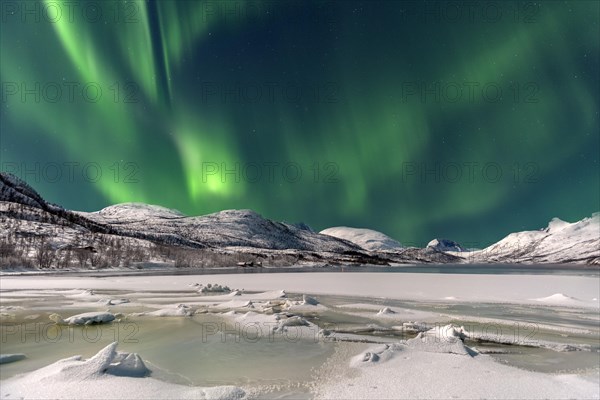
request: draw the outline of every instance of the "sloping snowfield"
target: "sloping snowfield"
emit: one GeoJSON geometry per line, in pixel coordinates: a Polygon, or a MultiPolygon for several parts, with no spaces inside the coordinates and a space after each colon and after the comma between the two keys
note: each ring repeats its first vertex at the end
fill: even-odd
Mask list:
{"type": "Polygon", "coordinates": [[[598,276],[386,273],[280,273],[195,276],[59,277],[0,277],[0,323],[1,333],[0,398],[43,398],[191,398],[214,399],[263,398],[354,398],[359,399],[472,398],[541,399],[600,398],[600,285],[598,276]]]}

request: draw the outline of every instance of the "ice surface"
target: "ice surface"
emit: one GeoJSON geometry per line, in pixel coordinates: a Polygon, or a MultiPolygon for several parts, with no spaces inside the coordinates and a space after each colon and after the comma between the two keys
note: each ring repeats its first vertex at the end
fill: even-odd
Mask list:
{"type": "MultiPolygon", "coordinates": [[[[597,331],[592,314],[597,311],[599,290],[597,277],[588,276],[416,274],[373,273],[347,274],[341,273],[293,274],[268,274],[219,275],[217,284],[246,289],[237,293],[214,295],[197,293],[191,276],[151,276],[98,278],[38,277],[2,278],[1,300],[19,299],[27,309],[5,310],[20,317],[39,307],[47,307],[44,312],[55,311],[57,306],[44,300],[48,296],[60,304],[66,300],[71,307],[99,309],[98,299],[131,299],[143,311],[129,315],[161,325],[167,322],[196,324],[206,321],[220,329],[224,320],[229,331],[245,330],[251,340],[257,335],[269,340],[322,344],[325,339],[362,341],[369,339],[383,344],[370,348],[363,347],[334,362],[338,375],[323,374],[314,385],[317,398],[598,398],[598,377],[588,370],[571,374],[554,375],[531,372],[501,364],[465,344],[486,335],[472,332],[470,323],[479,318],[488,323],[507,323],[515,314],[543,316],[552,329],[564,329],[565,343],[553,343],[543,336],[535,338],[537,347],[594,355],[582,345],[577,335],[590,335],[597,331]],[[315,324],[330,317],[349,333],[328,335],[315,324]],[[590,331],[570,329],[569,322],[592,318],[580,327],[590,331]],[[417,337],[401,342],[394,330],[401,330],[417,337]],[[193,316],[180,320],[152,320],[159,316],[193,316]],[[386,330],[385,338],[370,334],[377,329],[386,330]],[[445,322],[430,329],[437,317],[445,322]],[[467,304],[474,315],[462,314],[467,304]],[[373,329],[360,332],[353,329],[360,326],[373,329]],[[500,320],[504,309],[509,310],[505,321],[500,320]],[[411,309],[416,303],[428,307],[411,309]],[[26,289],[27,297],[18,289],[26,289]],[[447,314],[451,308],[456,314],[447,314]]],[[[86,362],[80,358],[70,358],[25,375],[2,381],[1,397],[50,398],[233,398],[242,392],[230,387],[211,389],[178,386],[149,377],[146,365],[139,356],[106,348],[86,362]]],[[[84,324],[105,312],[91,312],[70,317],[84,324]]],[[[515,344],[511,331],[493,340],[498,343],[515,344]]],[[[284,359],[274,353],[273,363],[293,362],[302,356],[296,354],[284,359]]],[[[28,353],[28,360],[13,366],[25,365],[35,355],[26,348],[15,348],[10,351],[28,353]]],[[[153,367],[161,364],[161,357],[150,358],[153,367]]],[[[186,354],[189,343],[183,340],[181,350],[186,354]]],[[[186,360],[188,368],[195,368],[194,360],[186,360]]],[[[260,371],[267,367],[264,361],[255,368],[260,371]]],[[[252,345],[241,342],[239,350],[252,345]]],[[[342,348],[355,344],[344,342],[342,348]]]]}
{"type": "MultiPolygon", "coordinates": [[[[546,297],[557,293],[561,293],[581,299],[581,307],[599,308],[600,289],[597,277],[581,276],[525,275],[462,274],[374,273],[347,274],[322,272],[315,280],[315,274],[298,273],[248,274],[227,274],[219,275],[219,284],[231,287],[238,287],[250,291],[268,292],[244,296],[248,300],[266,300],[278,297],[286,297],[282,290],[272,291],[274,287],[286,288],[289,292],[314,295],[321,294],[334,294],[350,296],[383,297],[394,299],[419,300],[441,298],[449,296],[460,297],[461,302],[489,302],[544,305],[544,303],[531,299],[546,297]]],[[[195,294],[189,287],[191,277],[183,275],[172,276],[116,277],[95,278],[84,277],[2,277],[2,290],[71,289],[89,287],[99,290],[130,290],[146,292],[151,290],[165,292],[177,290],[195,294]]],[[[218,296],[206,296],[207,301],[222,301],[233,297],[218,296]]],[[[198,301],[204,300],[202,296],[197,296],[198,301]]]]}
{"type": "Polygon", "coordinates": [[[3,381],[0,390],[0,397],[5,398],[44,399],[190,399],[241,399],[245,397],[244,391],[240,388],[228,386],[208,388],[184,386],[168,383],[145,377],[149,372],[138,354],[116,352],[117,342],[107,346],[88,360],[83,360],[80,355],[61,360],[35,371],[3,381]]]}

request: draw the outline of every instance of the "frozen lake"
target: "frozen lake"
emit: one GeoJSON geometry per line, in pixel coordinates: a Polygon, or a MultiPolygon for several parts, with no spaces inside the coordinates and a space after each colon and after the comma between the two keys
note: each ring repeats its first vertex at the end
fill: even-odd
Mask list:
{"type": "MultiPolygon", "coordinates": [[[[352,358],[378,344],[409,343],[408,350],[427,333],[448,325],[463,328],[465,333],[458,344],[469,349],[470,358],[500,368],[512,367],[506,374],[522,371],[521,375],[531,382],[551,388],[554,380],[582,379],[575,386],[594,397],[599,397],[592,389],[599,381],[599,284],[597,272],[562,270],[558,273],[509,274],[420,271],[413,267],[412,271],[347,273],[338,272],[199,275],[121,276],[3,276],[0,280],[2,354],[24,353],[26,358],[17,362],[0,365],[0,380],[5,382],[73,355],[91,357],[108,344],[117,341],[121,350],[140,354],[155,380],[190,387],[208,387],[232,385],[242,388],[248,397],[295,398],[327,397],[330,393],[342,393],[356,380],[354,391],[365,397],[377,398],[382,394],[360,383],[379,368],[382,375],[391,373],[387,366],[402,361],[397,357],[364,370],[350,366],[352,358]],[[79,326],[57,325],[49,318],[54,312],[66,317],[91,311],[116,313],[117,319],[109,324],[79,326]],[[244,291],[238,295],[223,293],[200,293],[196,284],[215,283],[244,291]]],[[[405,397],[442,397],[445,392],[411,391],[405,397]]],[[[561,398],[578,392],[568,391],[534,392],[542,396],[561,398]]],[[[437,351],[446,338],[436,338],[436,350],[417,348],[428,356],[446,351],[437,351]]],[[[516,397],[505,382],[499,397],[516,397]]],[[[452,355],[452,360],[464,362],[464,356],[452,355]]],[[[532,393],[522,393],[524,399],[532,393]]]]}

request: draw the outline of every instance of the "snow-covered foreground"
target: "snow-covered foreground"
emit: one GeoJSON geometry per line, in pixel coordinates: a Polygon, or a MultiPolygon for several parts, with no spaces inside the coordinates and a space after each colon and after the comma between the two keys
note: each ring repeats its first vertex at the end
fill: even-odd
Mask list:
{"type": "Polygon", "coordinates": [[[114,398],[135,399],[240,399],[246,396],[242,389],[234,387],[220,387],[210,388],[190,387],[168,383],[145,377],[148,372],[142,360],[137,354],[116,352],[117,342],[107,346],[88,360],[84,360],[79,356],[67,358],[18,378],[9,380],[3,383],[1,391],[3,398],[32,398],[36,399],[55,398],[84,399],[88,398],[109,399],[114,398]]]}
{"type": "Polygon", "coordinates": [[[591,399],[599,397],[598,378],[597,373],[584,376],[561,374],[552,375],[527,371],[498,363],[488,356],[472,354],[460,343],[451,342],[446,345],[437,340],[429,344],[421,338],[414,338],[403,344],[386,345],[374,347],[352,359],[351,366],[358,370],[358,374],[350,374],[345,371],[340,372],[337,379],[332,379],[317,390],[316,397],[331,399],[335,398],[346,399],[462,399],[591,399]]]}
{"type": "Polygon", "coordinates": [[[432,274],[404,273],[286,273],[196,276],[80,277],[0,277],[0,329],[2,336],[0,375],[0,398],[14,398],[339,398],[600,398],[599,285],[598,276],[432,274]]]}

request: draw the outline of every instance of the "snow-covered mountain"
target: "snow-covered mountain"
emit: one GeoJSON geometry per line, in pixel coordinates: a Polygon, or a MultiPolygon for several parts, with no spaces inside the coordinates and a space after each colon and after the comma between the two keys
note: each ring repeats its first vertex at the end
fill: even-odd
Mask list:
{"type": "Polygon", "coordinates": [[[374,230],[361,228],[341,227],[332,227],[322,230],[320,233],[349,241],[365,249],[372,251],[397,251],[405,248],[399,242],[380,232],[374,230]]]}
{"type": "Polygon", "coordinates": [[[316,233],[305,224],[293,224],[272,221],[251,210],[227,210],[203,216],[189,217],[177,211],[158,206],[136,203],[128,203],[111,206],[97,212],[76,212],[48,203],[32,188],[24,182],[3,172],[0,176],[0,245],[3,249],[0,267],[20,263],[31,265],[71,265],[78,259],[86,265],[120,265],[151,261],[171,263],[181,266],[223,266],[241,263],[252,265],[351,264],[376,264],[434,262],[455,262],[461,260],[453,255],[413,248],[406,252],[385,254],[367,249],[345,239],[316,233]]]}
{"type": "Polygon", "coordinates": [[[97,212],[75,212],[47,202],[28,184],[10,174],[0,173],[0,268],[17,266],[62,268],[77,265],[97,267],[134,265],[141,263],[156,262],[184,267],[209,267],[241,264],[248,265],[268,265],[343,264],[446,263],[476,262],[527,263],[600,263],[600,213],[573,224],[554,219],[545,230],[514,233],[486,249],[470,252],[454,252],[461,247],[452,241],[433,241],[426,248],[404,247],[397,241],[375,230],[344,227],[329,228],[317,234],[306,225],[272,221],[251,210],[226,210],[203,216],[189,217],[177,211],[158,206],[136,203],[128,203],[111,206],[97,212]]]}
{"type": "Polygon", "coordinates": [[[97,212],[88,213],[80,212],[78,214],[99,224],[118,227],[123,231],[136,232],[151,232],[181,237],[208,247],[221,248],[236,248],[243,247],[260,249],[281,250],[292,249],[316,252],[349,253],[365,251],[353,243],[313,232],[290,224],[268,220],[252,210],[227,210],[203,216],[191,217],[186,216],[177,211],[158,206],[135,203],[126,203],[108,207],[97,212]]]}
{"type": "Polygon", "coordinates": [[[600,213],[594,213],[592,216],[573,223],[566,222],[556,218],[552,219],[546,228],[534,231],[527,231],[512,233],[496,243],[484,249],[465,253],[451,253],[465,258],[471,262],[531,263],[577,263],[600,264],[600,213]]]}
{"type": "MultiPolygon", "coordinates": [[[[119,228],[124,231],[147,233],[151,232],[180,237],[212,248],[239,251],[297,251],[300,259],[316,260],[320,259],[339,262],[380,264],[402,262],[418,263],[423,262],[456,262],[461,260],[454,256],[425,249],[404,249],[398,242],[376,231],[355,229],[365,235],[354,235],[353,238],[313,232],[306,224],[294,224],[272,221],[251,210],[226,210],[202,216],[188,217],[176,211],[145,204],[127,203],[109,207],[94,213],[78,213],[86,218],[100,224],[119,228]],[[355,240],[359,236],[366,240],[355,240]],[[367,238],[378,241],[368,241],[367,238]]],[[[347,228],[348,233],[353,228],[347,228]]]]}

